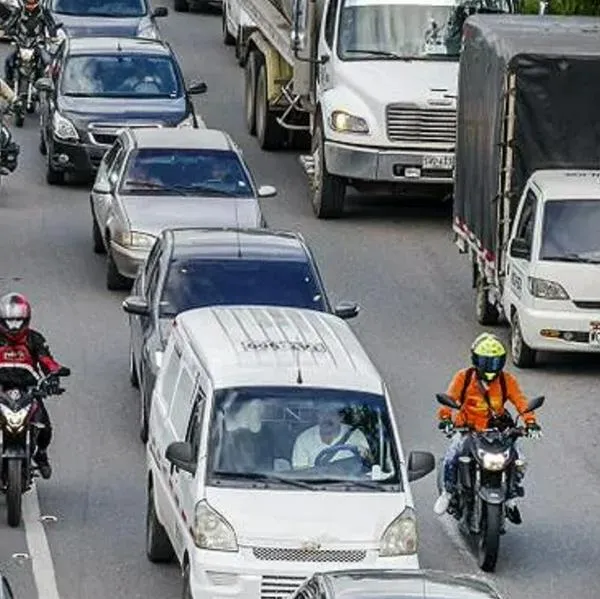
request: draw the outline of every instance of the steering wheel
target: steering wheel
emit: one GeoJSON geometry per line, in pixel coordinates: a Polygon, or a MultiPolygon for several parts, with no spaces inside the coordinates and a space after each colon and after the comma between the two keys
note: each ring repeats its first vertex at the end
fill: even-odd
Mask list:
{"type": "Polygon", "coordinates": [[[352,453],[352,457],[362,463],[362,457],[358,449],[355,445],[341,444],[342,445],[337,445],[323,449],[317,456],[314,463],[315,467],[323,466],[331,462],[334,456],[341,451],[348,451],[352,453]]]}

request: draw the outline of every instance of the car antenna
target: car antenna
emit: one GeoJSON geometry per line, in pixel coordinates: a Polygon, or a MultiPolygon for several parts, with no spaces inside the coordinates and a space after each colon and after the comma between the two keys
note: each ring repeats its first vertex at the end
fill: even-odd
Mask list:
{"type": "Polygon", "coordinates": [[[295,355],[297,370],[297,374],[296,383],[299,384],[303,384],[303,380],[300,361],[300,352],[298,348],[294,347],[293,351],[295,355]]]}

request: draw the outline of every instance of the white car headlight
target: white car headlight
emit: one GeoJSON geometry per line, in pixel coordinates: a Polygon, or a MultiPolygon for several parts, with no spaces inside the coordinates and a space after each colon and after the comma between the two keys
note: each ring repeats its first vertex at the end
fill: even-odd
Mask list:
{"type": "Polygon", "coordinates": [[[337,110],[332,112],[330,120],[330,124],[333,129],[338,132],[360,133],[365,134],[369,133],[369,128],[365,119],[341,110],[337,110]]]}
{"type": "Polygon", "coordinates": [[[510,452],[498,453],[488,453],[483,450],[479,449],[477,454],[482,461],[483,469],[490,471],[499,471],[504,468],[509,457],[510,452]]]}
{"type": "Polygon", "coordinates": [[[194,116],[195,115],[191,114],[180,122],[179,124],[178,122],[177,128],[194,128],[195,126],[194,116]]]}
{"type": "Polygon", "coordinates": [[[380,548],[379,553],[380,557],[389,557],[414,554],[417,552],[418,538],[415,514],[412,508],[407,507],[386,529],[380,541],[380,548]]]}
{"type": "Polygon", "coordinates": [[[8,407],[4,405],[0,405],[0,408],[9,428],[16,430],[21,429],[29,412],[28,408],[23,408],[15,412],[8,407]]]}
{"type": "Polygon", "coordinates": [[[55,111],[53,115],[52,125],[54,136],[62,140],[79,140],[79,135],[75,127],[72,122],[55,111]]]}
{"type": "Polygon", "coordinates": [[[530,294],[537,298],[549,300],[568,300],[569,296],[563,287],[559,283],[552,281],[533,277],[529,277],[528,280],[530,294]]]}
{"type": "Polygon", "coordinates": [[[153,235],[136,231],[126,232],[120,231],[115,236],[115,241],[120,245],[130,247],[151,247],[154,243],[156,239],[153,235]]]}
{"type": "Polygon", "coordinates": [[[238,552],[238,545],[236,535],[231,525],[203,499],[195,507],[193,533],[195,545],[199,548],[208,550],[232,552],[238,552]]]}

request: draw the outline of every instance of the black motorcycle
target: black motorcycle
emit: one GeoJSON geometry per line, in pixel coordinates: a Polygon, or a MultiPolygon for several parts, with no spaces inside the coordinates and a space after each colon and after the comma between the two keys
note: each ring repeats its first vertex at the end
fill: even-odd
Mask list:
{"type": "Polygon", "coordinates": [[[60,395],[64,390],[57,385],[61,371],[39,379],[36,386],[20,389],[9,389],[0,392],[0,469],[2,489],[7,499],[7,521],[9,526],[16,527],[20,525],[22,513],[22,494],[30,489],[34,478],[40,474],[32,459],[35,454],[39,430],[44,427],[36,418],[39,407],[38,401],[52,395],[60,395]]]}
{"type": "Polygon", "coordinates": [[[18,159],[20,152],[20,146],[14,140],[11,132],[5,123],[5,115],[18,109],[18,104],[15,106],[9,106],[0,112],[0,177],[8,175],[16,170],[18,163],[18,159]]]}
{"type": "Polygon", "coordinates": [[[45,66],[43,52],[46,41],[43,32],[32,34],[23,28],[18,30],[13,39],[13,43],[17,49],[15,60],[15,66],[13,88],[14,93],[20,100],[19,109],[15,110],[15,124],[18,128],[23,126],[26,113],[30,114],[34,113],[39,99],[39,95],[35,87],[35,83],[43,74],[45,66]]]}
{"type": "MultiPolygon", "coordinates": [[[[490,428],[483,431],[474,431],[469,428],[455,428],[453,431],[467,436],[463,452],[459,459],[458,467],[457,488],[448,511],[459,523],[459,530],[465,537],[476,542],[478,563],[482,571],[491,572],[495,570],[499,550],[500,536],[505,532],[506,508],[506,501],[515,495],[518,469],[524,468],[524,463],[519,460],[515,447],[516,440],[526,434],[526,427],[517,426],[519,417],[514,421],[511,416],[509,424],[506,419],[496,423],[490,422],[490,428]]],[[[460,408],[447,394],[436,394],[438,403],[453,409],[460,408]]],[[[543,405],[545,398],[541,396],[531,400],[525,413],[532,412],[543,405]]],[[[438,466],[437,486],[440,494],[443,490],[443,459],[438,466]]]]}

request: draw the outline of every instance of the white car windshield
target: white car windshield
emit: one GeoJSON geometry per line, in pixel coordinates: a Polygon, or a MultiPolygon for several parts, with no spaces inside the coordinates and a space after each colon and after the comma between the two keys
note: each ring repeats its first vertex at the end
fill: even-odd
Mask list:
{"type": "Polygon", "coordinates": [[[255,485],[257,481],[283,488],[306,488],[313,489],[332,486],[352,490],[398,491],[402,486],[397,450],[384,397],[362,392],[303,387],[250,387],[221,390],[216,393],[210,429],[212,437],[209,443],[208,474],[209,484],[225,486],[255,485]]]}
{"type": "Polygon", "coordinates": [[[509,0],[465,0],[454,4],[429,2],[424,4],[386,0],[344,0],[341,11],[338,40],[338,55],[343,60],[362,60],[386,58],[408,60],[446,59],[457,60],[460,54],[463,23],[469,15],[482,12],[489,13],[509,12],[509,0]]]}
{"type": "Polygon", "coordinates": [[[540,260],[564,262],[575,262],[600,264],[600,238],[598,234],[600,230],[600,199],[587,199],[577,200],[551,200],[546,202],[544,210],[540,256],[540,260]]]}

